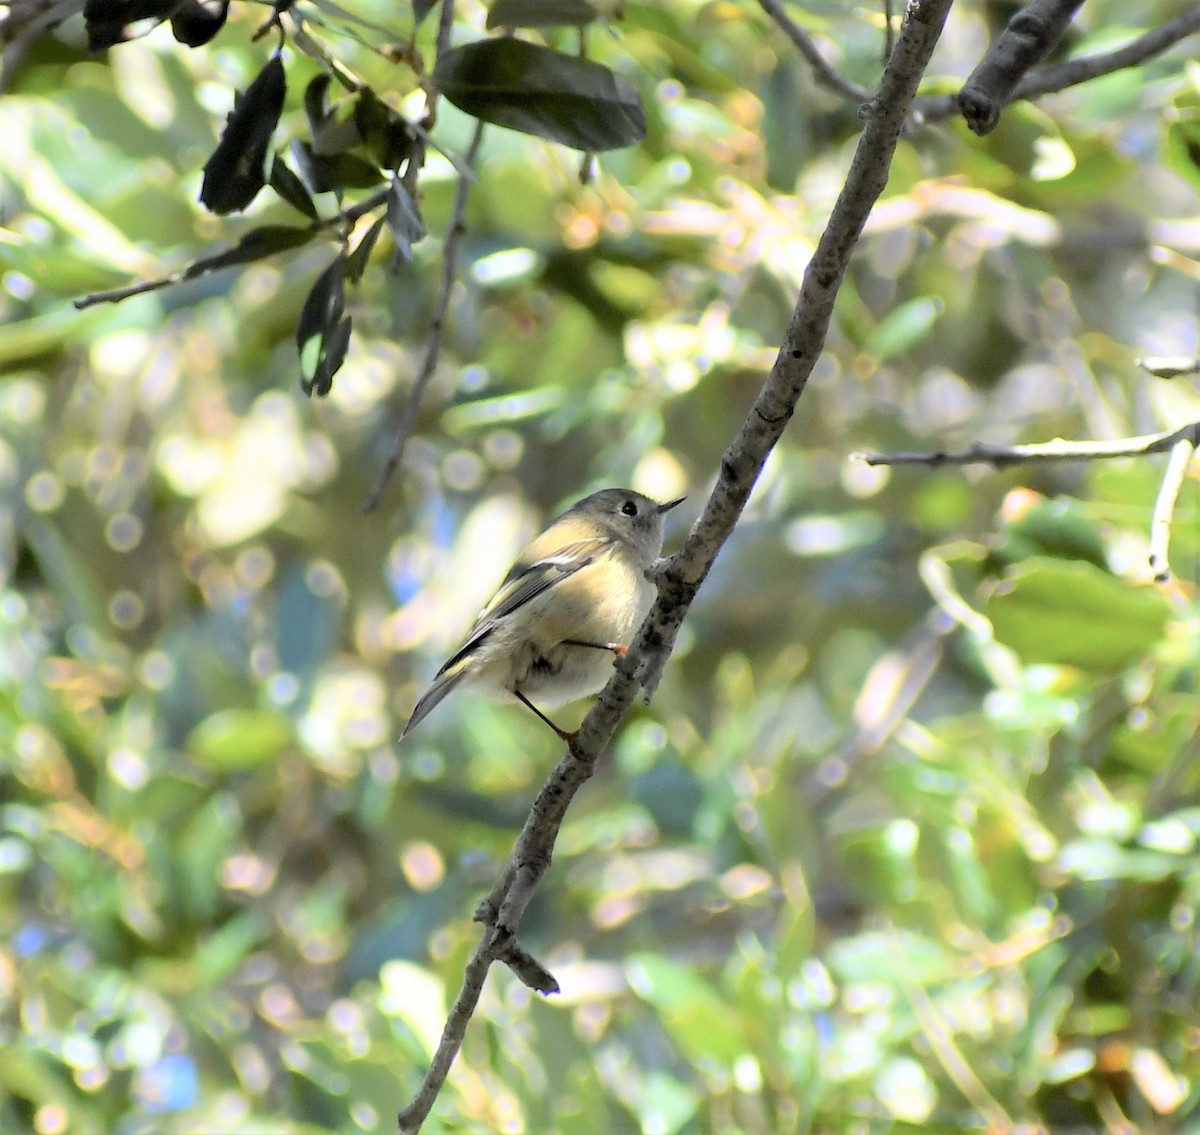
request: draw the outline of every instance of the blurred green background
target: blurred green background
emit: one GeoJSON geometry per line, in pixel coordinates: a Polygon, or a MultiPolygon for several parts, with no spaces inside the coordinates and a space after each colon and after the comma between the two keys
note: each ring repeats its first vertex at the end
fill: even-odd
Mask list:
{"type": "MultiPolygon", "coordinates": [[[[267,190],[243,218],[212,218],[197,203],[201,171],[233,102],[274,48],[251,38],[265,10],[238,5],[213,44],[188,52],[166,30],[89,57],[77,20],[35,43],[11,70],[0,119],[0,1130],[48,1135],[387,1131],[421,1078],[478,931],[469,916],[503,861],[558,747],[530,714],[456,695],[397,746],[412,703],[527,539],[562,504],[609,483],[690,500],[672,515],[667,550],[681,539],[769,365],[860,130],[856,107],[818,89],[785,37],[750,3],[662,0],[589,32],[589,51],[638,87],[650,121],[644,144],[604,155],[586,185],[575,153],[497,128],[486,130],[440,364],[383,507],[360,511],[396,433],[427,339],[456,173],[434,154],[419,180],[428,237],[397,270],[386,234],[348,302],[355,339],[326,400],[302,396],[294,333],[307,290],[336,253],[334,241],[80,313],[73,298],[176,270],[258,225],[306,222],[267,190]]],[[[1200,1131],[1197,495],[1186,481],[1172,533],[1173,582],[1153,585],[1145,556],[1162,459],[1022,468],[867,468],[851,452],[1146,433],[1200,419],[1195,383],[1141,373],[1139,355],[1197,355],[1199,79],[1191,40],[1169,55],[1039,103],[1014,105],[986,140],[947,120],[907,135],[840,297],[826,352],[736,532],[697,599],[652,705],[637,707],[571,813],[522,935],[564,988],[544,1001],[496,969],[427,1132],[1053,1131],[1200,1131]]],[[[884,38],[877,13],[821,0],[791,10],[850,78],[873,85],[884,38]]],[[[302,0],[332,50],[396,106],[410,107],[412,81],[337,4],[302,0]]],[[[1101,51],[1165,20],[1179,5],[1092,0],[1071,32],[1071,52],[1101,51]]],[[[991,7],[961,0],[925,88],[953,91],[986,46],[991,7]]],[[[304,133],[300,92],[317,65],[288,48],[289,94],[277,140],[304,133]]],[[[352,11],[403,44],[413,31],[408,7],[356,0],[352,11]]],[[[443,105],[435,137],[461,153],[473,121],[443,105]]],[[[459,4],[456,41],[482,35],[484,8],[459,4]]],[[[434,16],[415,40],[431,61],[434,16]]]]}

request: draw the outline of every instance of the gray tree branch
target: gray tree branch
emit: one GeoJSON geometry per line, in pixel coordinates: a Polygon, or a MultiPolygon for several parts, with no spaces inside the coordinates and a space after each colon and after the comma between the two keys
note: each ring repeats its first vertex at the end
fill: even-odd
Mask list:
{"type": "Polygon", "coordinates": [[[953,0],[909,0],[900,33],[876,94],[864,106],[864,129],[842,190],[809,265],[781,349],[751,411],[722,458],[715,487],[681,549],[667,559],[658,575],[659,597],[630,648],[582,724],[574,747],[563,757],[539,793],[503,874],[476,914],[485,927],[443,1031],[437,1053],[417,1095],[398,1117],[401,1132],[417,1132],[431,1109],[462,1040],[488,967],[509,951],[528,901],[549,864],[561,821],[575,793],[590,776],[643,683],[651,690],[670,653],[683,619],[725,541],[733,531],[765,461],[790,419],[824,345],[836,298],[855,247],[873,205],[885,187],[890,163],[920,81],[953,0]]]}
{"type": "MultiPolygon", "coordinates": [[[[1172,19],[1115,50],[1042,68],[1026,74],[1009,97],[1009,102],[1023,99],[1032,100],[1140,64],[1165,52],[1185,38],[1200,30],[1200,4],[1193,4],[1172,19]]],[[[917,100],[913,115],[921,122],[933,122],[950,117],[958,111],[957,95],[947,96],[933,96],[917,100]]]]}
{"type": "Polygon", "coordinates": [[[762,9],[788,37],[811,68],[815,82],[849,100],[859,103],[865,102],[872,94],[869,90],[845,78],[823,57],[813,40],[787,13],[782,0],[758,0],[762,9]]]}
{"type": "Polygon", "coordinates": [[[1014,15],[1001,34],[997,37],[958,93],[957,100],[960,111],[972,130],[981,136],[989,133],[999,121],[1003,107],[1009,102],[1018,85],[1032,67],[1043,59],[1062,37],[1083,0],[1032,0],[1014,15]]]}
{"type": "Polygon", "coordinates": [[[902,452],[889,454],[855,453],[850,458],[872,465],[904,465],[919,464],[932,466],[986,463],[999,468],[1014,464],[1071,460],[1092,460],[1139,456],[1165,452],[1171,453],[1152,514],[1149,561],[1157,581],[1164,582],[1170,578],[1168,553],[1172,520],[1181,487],[1200,439],[1200,422],[1193,422],[1174,430],[1107,441],[1071,441],[1062,439],[1025,445],[993,445],[978,443],[960,451],[902,452]]]}

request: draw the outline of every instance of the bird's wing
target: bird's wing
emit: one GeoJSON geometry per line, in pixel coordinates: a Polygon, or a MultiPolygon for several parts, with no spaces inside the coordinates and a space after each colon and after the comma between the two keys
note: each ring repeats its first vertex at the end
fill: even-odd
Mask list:
{"type": "Polygon", "coordinates": [[[612,540],[605,538],[595,538],[569,544],[548,555],[536,556],[536,544],[529,550],[535,552],[535,558],[518,560],[502,583],[496,594],[482,612],[461,647],[439,670],[438,677],[444,675],[470,654],[492,632],[499,622],[539,595],[594,561],[611,546],[612,540]]]}

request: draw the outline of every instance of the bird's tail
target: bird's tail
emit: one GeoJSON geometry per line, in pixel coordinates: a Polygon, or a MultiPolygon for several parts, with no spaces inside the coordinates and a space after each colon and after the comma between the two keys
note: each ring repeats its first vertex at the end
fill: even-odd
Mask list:
{"type": "Polygon", "coordinates": [[[401,740],[434,708],[454,689],[464,675],[463,670],[440,675],[418,701],[401,735],[401,740]]]}

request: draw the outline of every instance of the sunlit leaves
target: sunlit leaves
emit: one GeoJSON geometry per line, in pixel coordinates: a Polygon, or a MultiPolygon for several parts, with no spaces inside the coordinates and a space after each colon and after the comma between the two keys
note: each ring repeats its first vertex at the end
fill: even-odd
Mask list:
{"type": "Polygon", "coordinates": [[[986,611],[998,639],[1014,648],[1027,662],[1048,662],[1077,666],[1093,672],[1108,672],[1142,658],[1162,637],[1169,609],[1160,593],[1148,587],[1135,588],[1087,562],[1031,557],[1009,572],[987,602],[986,611]]]}
{"type": "Polygon", "coordinates": [[[937,297],[923,296],[902,302],[893,308],[869,336],[865,344],[866,349],[882,359],[890,358],[913,348],[930,334],[943,308],[943,302],[937,297]]]}
{"type": "Polygon", "coordinates": [[[601,151],[632,145],[646,136],[646,118],[636,89],[625,79],[600,64],[512,38],[479,41],[450,50],[439,61],[433,76],[440,92],[463,111],[485,121],[586,151],[601,151]]]}
{"type": "Polygon", "coordinates": [[[1166,130],[1167,156],[1171,168],[1195,187],[1200,186],[1200,93],[1194,85],[1177,97],[1169,109],[1168,125],[1166,130]]]}
{"type": "Polygon", "coordinates": [[[274,711],[228,709],[217,712],[198,725],[189,737],[188,749],[197,761],[212,768],[226,771],[251,767],[278,758],[292,736],[292,729],[286,717],[274,711]]]}
{"type": "Polygon", "coordinates": [[[266,162],[272,137],[284,105],[286,81],[282,59],[277,53],[269,60],[251,86],[237,99],[217,147],[206,164],[200,199],[210,211],[220,214],[244,210],[267,181],[266,162]]]}

